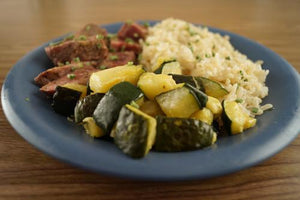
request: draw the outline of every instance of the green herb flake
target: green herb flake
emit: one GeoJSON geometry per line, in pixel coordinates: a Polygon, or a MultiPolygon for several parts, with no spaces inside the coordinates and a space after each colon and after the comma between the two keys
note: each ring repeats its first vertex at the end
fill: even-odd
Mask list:
{"type": "Polygon", "coordinates": [[[101,40],[105,37],[103,35],[99,34],[97,34],[96,37],[97,40],[101,40]]]}
{"type": "Polygon", "coordinates": [[[72,73],[73,72],[77,69],[75,66],[72,66],[71,69],[72,73]]]}
{"type": "Polygon", "coordinates": [[[113,55],[108,58],[111,60],[118,60],[118,56],[117,55],[113,55]]]}
{"type": "Polygon", "coordinates": [[[80,62],[80,58],[79,57],[75,57],[73,60],[73,61],[78,62],[80,62]]]}
{"type": "Polygon", "coordinates": [[[206,59],[207,58],[210,58],[210,55],[209,54],[205,54],[206,59]]]}
{"type": "Polygon", "coordinates": [[[258,113],[258,108],[256,107],[252,107],[251,110],[252,113],[258,113]]]}
{"type": "Polygon", "coordinates": [[[131,101],[130,105],[138,109],[139,109],[139,105],[134,101],[131,101]]]}
{"type": "Polygon", "coordinates": [[[215,49],[216,48],[215,43],[212,47],[212,49],[215,49]]]}
{"type": "Polygon", "coordinates": [[[212,57],[215,57],[215,52],[212,52],[212,57]]]}
{"type": "Polygon", "coordinates": [[[194,50],[192,45],[189,41],[188,43],[188,48],[192,51],[190,52],[194,52],[194,50]]]}
{"type": "Polygon", "coordinates": [[[236,99],[235,102],[240,103],[244,102],[243,101],[243,99],[236,99]]]}
{"type": "Polygon", "coordinates": [[[147,46],[151,45],[147,42],[145,42],[145,45],[147,46]]]}
{"type": "Polygon", "coordinates": [[[67,77],[72,80],[73,79],[76,77],[75,74],[68,74],[67,77]]]}
{"type": "Polygon", "coordinates": [[[151,25],[147,22],[146,22],[142,24],[144,25],[143,26],[147,28],[151,25]]]}
{"type": "Polygon", "coordinates": [[[87,37],[84,35],[80,35],[78,38],[78,40],[87,40],[87,37]]]}
{"type": "Polygon", "coordinates": [[[139,34],[138,33],[134,33],[133,37],[134,36],[136,38],[140,37],[139,36],[139,34]]]}
{"type": "Polygon", "coordinates": [[[133,62],[131,61],[126,64],[129,66],[133,65],[133,62]]]}
{"type": "Polygon", "coordinates": [[[248,82],[248,79],[246,78],[245,77],[244,82],[248,82]]]}
{"type": "Polygon", "coordinates": [[[102,44],[100,43],[98,43],[96,44],[98,49],[101,49],[102,48],[102,44]]]}
{"type": "Polygon", "coordinates": [[[121,48],[122,53],[124,50],[125,52],[125,48],[126,48],[124,44],[121,48]]]}
{"type": "Polygon", "coordinates": [[[28,96],[27,98],[26,96],[25,101],[30,102],[30,98],[28,96]]]}
{"type": "Polygon", "coordinates": [[[83,63],[79,63],[78,66],[80,68],[84,67],[83,63]]]}
{"type": "Polygon", "coordinates": [[[64,40],[67,41],[65,40],[70,40],[74,39],[75,36],[72,34],[68,35],[67,38],[66,36],[64,40]]]}
{"type": "Polygon", "coordinates": [[[103,65],[102,64],[99,68],[102,70],[106,69],[107,67],[103,65]]]}
{"type": "Polygon", "coordinates": [[[71,62],[67,61],[66,60],[65,65],[69,65],[70,63],[71,62]]]}
{"type": "Polygon", "coordinates": [[[139,63],[142,59],[142,54],[139,54],[137,60],[138,58],[139,63]]]}
{"type": "Polygon", "coordinates": [[[131,20],[127,20],[125,23],[129,25],[133,24],[133,21],[131,20]]]}
{"type": "Polygon", "coordinates": [[[58,66],[64,66],[64,64],[60,62],[58,62],[58,66]]]}
{"type": "Polygon", "coordinates": [[[50,41],[49,46],[54,46],[58,45],[64,41],[58,41],[56,42],[51,42],[50,41]]]}
{"type": "Polygon", "coordinates": [[[91,26],[89,25],[87,26],[86,27],[86,31],[89,31],[91,28],[91,26]]]}
{"type": "Polygon", "coordinates": [[[224,58],[227,60],[231,60],[230,56],[228,56],[224,58]]]}
{"type": "Polygon", "coordinates": [[[198,61],[202,60],[201,56],[197,55],[196,57],[196,61],[197,59],[198,61]]]}
{"type": "Polygon", "coordinates": [[[125,42],[129,44],[133,44],[134,42],[131,38],[127,38],[126,37],[125,42]]]}
{"type": "Polygon", "coordinates": [[[117,37],[117,35],[116,34],[112,34],[110,33],[106,36],[110,39],[112,39],[117,37]]]}

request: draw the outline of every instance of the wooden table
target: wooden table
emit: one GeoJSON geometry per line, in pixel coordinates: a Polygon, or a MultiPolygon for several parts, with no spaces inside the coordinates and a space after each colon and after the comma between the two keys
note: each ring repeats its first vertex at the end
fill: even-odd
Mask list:
{"type": "MultiPolygon", "coordinates": [[[[1,23],[0,40],[0,83],[2,84],[6,75],[15,62],[28,52],[43,43],[58,36],[77,29],[89,22],[103,24],[132,19],[163,19],[171,16],[192,22],[204,24],[227,30],[248,37],[270,48],[288,60],[300,72],[300,1],[194,1],[190,0],[182,1],[163,0],[141,1],[137,0],[131,1],[111,1],[107,0],[97,1],[69,1],[65,0],[46,1],[30,0],[19,1],[1,0],[0,5],[0,19],[1,23]]],[[[281,199],[300,199],[300,137],[293,141],[287,148],[268,160],[254,167],[232,174],[206,180],[174,182],[152,182],[136,181],[104,176],[82,170],[61,162],[42,153],[29,144],[16,133],[7,121],[1,107],[0,116],[0,199],[142,199],[281,199]]]]}

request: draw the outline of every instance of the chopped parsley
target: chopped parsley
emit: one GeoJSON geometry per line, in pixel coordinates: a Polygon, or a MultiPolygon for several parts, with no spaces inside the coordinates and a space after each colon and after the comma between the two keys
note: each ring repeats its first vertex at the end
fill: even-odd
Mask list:
{"type": "Polygon", "coordinates": [[[89,25],[87,26],[86,27],[86,31],[89,31],[91,28],[91,26],[89,25]]]}
{"type": "Polygon", "coordinates": [[[197,59],[198,61],[202,60],[201,56],[197,55],[196,57],[196,61],[197,59]]]}
{"type": "Polygon", "coordinates": [[[79,63],[78,66],[80,68],[84,67],[83,63],[79,63]]]}
{"type": "Polygon", "coordinates": [[[139,60],[137,61],[141,61],[142,59],[142,54],[139,54],[137,59],[139,60]]]}
{"type": "Polygon", "coordinates": [[[188,43],[188,48],[192,51],[190,52],[194,52],[194,50],[192,45],[189,41],[188,43]]]}
{"type": "Polygon", "coordinates": [[[79,57],[75,57],[73,60],[73,61],[78,62],[80,62],[80,58],[79,57]]]}
{"type": "Polygon", "coordinates": [[[73,79],[76,77],[75,74],[68,74],[67,77],[72,80],[73,79]]]}
{"type": "Polygon", "coordinates": [[[208,58],[212,57],[208,54],[205,54],[206,59],[207,58],[208,58]]]}
{"type": "Polygon", "coordinates": [[[245,77],[244,82],[248,82],[248,79],[246,78],[245,77]]]}
{"type": "Polygon", "coordinates": [[[127,19],[126,24],[130,25],[134,22],[132,20],[128,20],[127,19]]]}
{"type": "Polygon", "coordinates": [[[143,23],[144,27],[148,28],[150,25],[148,22],[144,22],[146,23],[143,23]]]}
{"type": "Polygon", "coordinates": [[[113,55],[108,58],[111,60],[118,60],[118,56],[117,55],[113,55]]]}
{"type": "Polygon", "coordinates": [[[69,65],[70,63],[71,62],[67,61],[66,60],[65,65],[69,65]]]}
{"type": "Polygon", "coordinates": [[[78,38],[78,40],[87,40],[87,37],[84,35],[80,35],[78,38]]]}
{"type": "Polygon", "coordinates": [[[104,36],[100,34],[97,34],[96,37],[97,40],[100,40],[104,38],[104,36]]]}
{"type": "Polygon", "coordinates": [[[256,107],[252,107],[251,110],[252,113],[258,113],[258,108],[256,107]]]}
{"type": "Polygon", "coordinates": [[[139,34],[138,33],[134,33],[133,37],[134,36],[136,38],[140,37],[139,36],[139,34]]]}
{"type": "Polygon", "coordinates": [[[29,102],[31,100],[29,99],[31,98],[27,97],[26,96],[25,101],[29,102]]]}
{"type": "Polygon", "coordinates": [[[67,40],[71,40],[75,37],[73,36],[75,35],[71,34],[67,36],[67,38],[66,36],[64,40],[66,41],[67,40]]]}
{"type": "Polygon", "coordinates": [[[58,41],[56,42],[51,42],[50,41],[49,46],[54,46],[58,45],[64,41],[58,41]]]}
{"type": "Polygon", "coordinates": [[[243,101],[243,99],[236,99],[235,102],[240,103],[244,102],[243,101]]]}
{"type": "Polygon", "coordinates": [[[116,34],[112,34],[110,33],[106,36],[110,39],[115,38],[118,36],[116,34]]]}
{"type": "Polygon", "coordinates": [[[129,44],[133,44],[134,42],[131,38],[127,38],[126,37],[125,42],[129,44]]]}
{"type": "Polygon", "coordinates": [[[99,68],[102,70],[106,69],[107,67],[103,65],[102,64],[99,68]]]}
{"type": "Polygon", "coordinates": [[[228,56],[224,58],[227,60],[231,60],[230,56],[228,56]]]}
{"type": "Polygon", "coordinates": [[[147,42],[145,42],[145,45],[147,46],[151,45],[147,42]]]}
{"type": "Polygon", "coordinates": [[[98,43],[96,44],[98,49],[101,49],[102,48],[102,44],[100,43],[98,43]]]}
{"type": "Polygon", "coordinates": [[[215,52],[212,52],[212,57],[215,57],[215,52]]]}
{"type": "Polygon", "coordinates": [[[133,62],[131,61],[126,64],[128,65],[133,65],[133,62]]]}

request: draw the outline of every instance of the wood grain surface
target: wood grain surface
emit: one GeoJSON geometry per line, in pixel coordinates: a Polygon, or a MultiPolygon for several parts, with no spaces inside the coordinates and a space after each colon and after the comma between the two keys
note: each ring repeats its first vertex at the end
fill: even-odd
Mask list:
{"type": "MultiPolygon", "coordinates": [[[[2,85],[6,75],[17,60],[36,47],[49,40],[71,31],[77,30],[83,25],[89,22],[104,24],[126,20],[149,19],[159,20],[170,16],[183,19],[192,22],[208,25],[233,32],[257,41],[281,55],[300,72],[300,1],[257,1],[194,1],[190,0],[178,1],[169,0],[165,1],[161,0],[144,1],[140,0],[129,1],[121,0],[114,1],[106,0],[99,1],[35,0],[20,1],[0,0],[0,20],[1,24],[0,35],[0,84],[2,85]]],[[[42,153],[21,138],[13,129],[7,121],[1,106],[0,111],[0,199],[121,199],[263,199],[300,200],[300,136],[286,148],[275,156],[256,166],[229,175],[205,180],[173,182],[153,182],[137,181],[106,176],[84,171],[63,163],[42,153]]]]}

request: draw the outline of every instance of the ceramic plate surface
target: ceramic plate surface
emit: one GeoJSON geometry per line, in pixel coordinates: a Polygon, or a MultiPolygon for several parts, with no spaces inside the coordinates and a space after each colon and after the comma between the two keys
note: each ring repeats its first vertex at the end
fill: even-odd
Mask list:
{"type": "MultiPolygon", "coordinates": [[[[52,66],[44,51],[44,47],[50,43],[48,42],[29,53],[19,60],[9,73],[2,87],[2,105],[7,118],[16,131],[27,141],[42,151],[56,158],[79,167],[104,174],[147,180],[183,180],[207,178],[231,173],[254,165],[277,153],[289,144],[300,133],[300,87],[298,74],[290,64],[281,57],[269,49],[249,39],[229,32],[214,28],[209,28],[211,31],[230,36],[230,40],[234,47],[254,61],[259,60],[264,60],[263,68],[270,71],[266,83],[269,88],[269,96],[264,99],[263,103],[272,103],[275,109],[267,112],[262,116],[257,117],[257,126],[246,131],[242,134],[220,138],[214,146],[200,150],[175,153],[167,153],[151,152],[143,159],[133,159],[123,154],[112,142],[91,138],[85,134],[82,128],[70,122],[64,117],[57,114],[51,109],[50,100],[40,93],[38,88],[32,80],[41,72],[52,66]]],[[[112,33],[117,32],[122,23],[117,23],[102,26],[112,33]]],[[[50,42],[58,41],[64,37],[60,37],[50,42]]],[[[151,24],[156,23],[151,20],[151,24]]]]}

